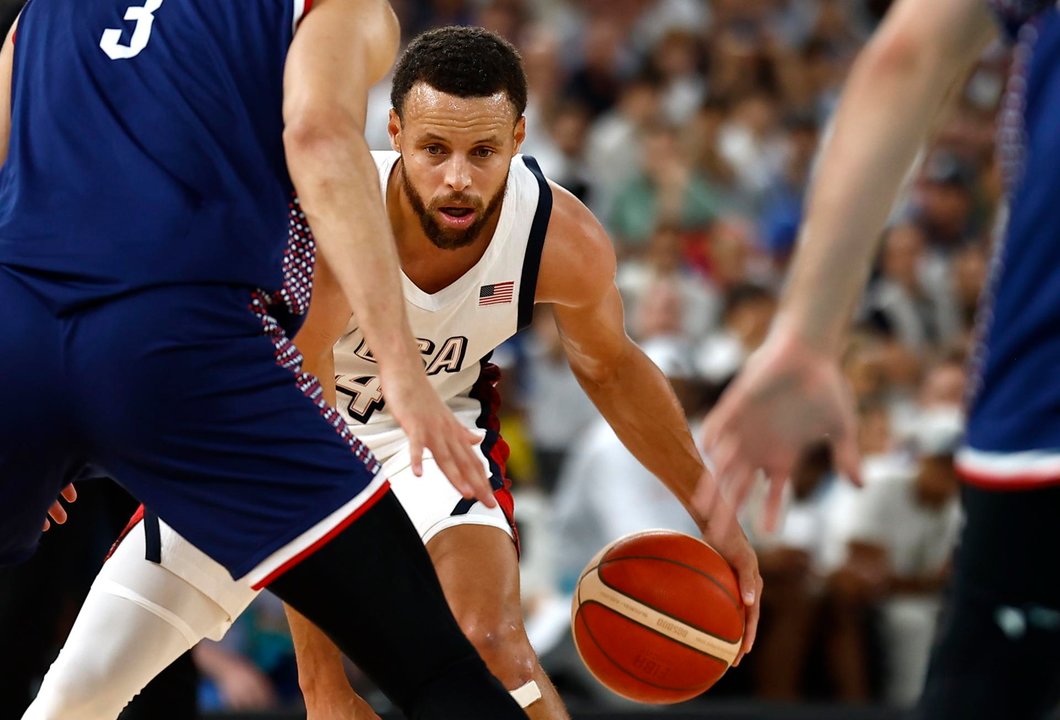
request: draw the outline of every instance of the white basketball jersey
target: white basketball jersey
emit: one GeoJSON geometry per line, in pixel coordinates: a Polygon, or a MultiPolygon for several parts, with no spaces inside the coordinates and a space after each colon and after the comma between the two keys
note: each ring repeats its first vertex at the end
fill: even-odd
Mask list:
{"type": "MultiPolygon", "coordinates": [[[[530,323],[542,249],[552,207],[552,193],[534,158],[517,155],[512,161],[496,230],[480,261],[456,281],[434,294],[425,293],[402,273],[403,292],[413,335],[417,338],[429,380],[444,401],[467,423],[484,428],[493,408],[488,407],[489,389],[483,387],[488,358],[495,348],[530,323]]],[[[334,350],[339,410],[357,433],[378,453],[400,431],[387,411],[376,364],[354,316],[334,350]]],[[[392,170],[400,155],[394,151],[372,152],[377,165],[384,197],[392,170]]]]}

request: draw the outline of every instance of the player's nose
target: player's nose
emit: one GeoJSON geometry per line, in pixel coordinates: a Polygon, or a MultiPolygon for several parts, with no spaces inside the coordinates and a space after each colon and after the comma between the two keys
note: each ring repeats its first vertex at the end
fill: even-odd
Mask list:
{"type": "Polygon", "coordinates": [[[445,181],[447,186],[455,192],[460,192],[468,188],[471,184],[470,168],[466,160],[455,154],[448,161],[446,166],[445,181]]]}

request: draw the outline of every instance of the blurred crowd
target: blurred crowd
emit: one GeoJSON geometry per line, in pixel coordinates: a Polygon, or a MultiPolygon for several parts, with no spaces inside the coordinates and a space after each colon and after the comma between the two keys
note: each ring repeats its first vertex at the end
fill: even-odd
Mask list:
{"type": "MultiPolygon", "coordinates": [[[[479,24],[505,35],[522,53],[530,85],[525,153],[536,156],[546,174],[584,200],[609,231],[620,259],[617,279],[626,307],[629,333],[670,378],[694,429],[769,328],[796,243],[805,192],[815,156],[850,65],[888,5],[887,0],[394,0],[406,40],[423,30],[445,24],[479,24]]],[[[997,220],[1000,183],[993,156],[994,114],[1003,93],[1009,55],[997,45],[959,89],[894,210],[843,360],[860,414],[863,489],[836,474],[828,446],[808,447],[790,484],[785,517],[778,532],[766,533],[754,499],[741,519],[759,553],[766,589],[760,638],[746,664],[725,678],[715,691],[785,701],[815,700],[907,704],[918,694],[959,518],[953,451],[960,440],[977,300],[988,278],[991,228],[997,220]]],[[[510,463],[523,539],[524,598],[531,638],[562,691],[591,705],[619,702],[587,677],[569,644],[569,596],[581,568],[604,544],[628,532],[655,526],[695,533],[694,525],[673,497],[628,454],[580,390],[566,364],[548,311],[539,307],[533,326],[494,356],[505,366],[503,432],[513,451],[510,463]]],[[[277,604],[263,596],[223,642],[196,650],[204,707],[261,708],[298,703],[291,651],[277,604]]],[[[389,80],[371,94],[368,134],[372,148],[388,148],[389,80]]]]}

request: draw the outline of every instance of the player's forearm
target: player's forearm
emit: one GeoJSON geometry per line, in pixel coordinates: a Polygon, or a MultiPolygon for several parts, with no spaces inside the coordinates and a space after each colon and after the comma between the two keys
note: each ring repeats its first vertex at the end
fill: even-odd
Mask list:
{"type": "Polygon", "coordinates": [[[614,371],[604,378],[591,378],[575,369],[575,373],[585,391],[625,446],[642,465],[662,481],[691,513],[702,528],[707,518],[698,517],[692,510],[692,499],[697,483],[704,474],[704,465],[688,429],[687,419],[669,383],[663,374],[639,348],[631,345],[626,358],[611,365],[614,371]]]}
{"type": "Polygon", "coordinates": [[[341,652],[329,638],[306,618],[289,606],[285,606],[297,660],[299,683],[308,704],[334,690],[349,691],[349,685],[343,666],[341,652]]]}
{"type": "MultiPolygon", "coordinates": [[[[841,335],[862,290],[885,223],[904,180],[950,88],[974,60],[985,36],[979,11],[963,25],[945,30],[966,34],[969,46],[956,51],[933,33],[911,31],[914,8],[907,2],[900,4],[856,62],[846,86],[831,132],[822,149],[809,195],[798,250],[781,313],[781,323],[812,346],[832,353],[838,350],[841,335]]],[[[957,0],[943,0],[939,4],[956,6],[957,0]]]]}
{"type": "Polygon", "coordinates": [[[320,251],[334,274],[384,374],[422,373],[422,364],[408,325],[401,288],[396,247],[385,211],[376,168],[363,138],[354,132],[309,130],[291,130],[286,137],[289,168],[320,251]]]}

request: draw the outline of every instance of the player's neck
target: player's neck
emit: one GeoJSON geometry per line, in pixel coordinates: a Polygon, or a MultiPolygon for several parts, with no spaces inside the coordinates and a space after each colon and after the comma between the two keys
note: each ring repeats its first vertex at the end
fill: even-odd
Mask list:
{"type": "Polygon", "coordinates": [[[415,209],[406,194],[402,191],[401,164],[400,159],[395,165],[386,187],[386,201],[387,211],[396,242],[401,268],[408,279],[425,292],[433,294],[450,285],[470,270],[481,258],[491,242],[500,215],[498,211],[483,228],[476,239],[468,246],[456,249],[443,249],[434,244],[426,234],[415,209]]]}

